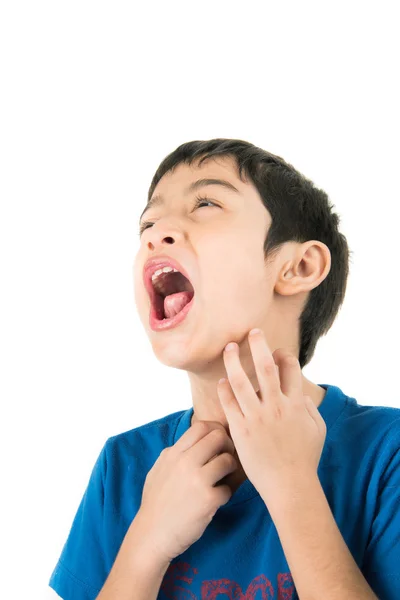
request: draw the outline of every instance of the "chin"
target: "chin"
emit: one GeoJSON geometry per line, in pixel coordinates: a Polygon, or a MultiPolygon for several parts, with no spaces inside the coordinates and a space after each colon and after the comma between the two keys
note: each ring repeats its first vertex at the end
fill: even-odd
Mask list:
{"type": "Polygon", "coordinates": [[[189,371],[195,368],[194,364],[190,359],[188,351],[187,344],[182,342],[183,343],[168,341],[170,342],[165,341],[164,343],[157,339],[151,339],[152,347],[155,356],[161,363],[168,367],[189,371]]]}

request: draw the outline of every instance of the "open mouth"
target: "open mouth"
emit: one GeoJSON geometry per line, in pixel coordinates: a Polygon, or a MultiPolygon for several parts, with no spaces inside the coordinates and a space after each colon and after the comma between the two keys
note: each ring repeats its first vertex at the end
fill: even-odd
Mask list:
{"type": "Polygon", "coordinates": [[[156,279],[152,281],[153,292],[151,295],[151,301],[155,314],[156,320],[162,320],[171,319],[178,315],[192,300],[195,292],[193,287],[189,280],[180,272],[162,272],[156,279]]]}

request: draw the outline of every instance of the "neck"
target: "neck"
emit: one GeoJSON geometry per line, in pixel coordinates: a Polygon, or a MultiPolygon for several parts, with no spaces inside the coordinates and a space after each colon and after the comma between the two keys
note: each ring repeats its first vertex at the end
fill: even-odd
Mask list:
{"type": "MultiPolygon", "coordinates": [[[[217,393],[217,381],[202,380],[198,378],[191,378],[192,401],[194,412],[192,419],[192,425],[195,421],[202,420],[215,421],[221,423],[227,431],[228,425],[225,414],[220,404],[219,397],[217,393]]],[[[319,407],[325,396],[326,390],[320,386],[312,382],[302,375],[303,383],[303,394],[311,397],[316,407],[319,407]]],[[[259,392],[258,382],[255,382],[250,378],[255,393],[259,392]]]]}

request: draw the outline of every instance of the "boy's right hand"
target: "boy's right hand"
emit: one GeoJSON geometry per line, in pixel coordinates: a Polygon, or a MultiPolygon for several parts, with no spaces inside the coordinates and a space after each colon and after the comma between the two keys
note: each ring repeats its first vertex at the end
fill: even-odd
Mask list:
{"type": "Polygon", "coordinates": [[[226,504],[232,496],[232,489],[226,484],[214,485],[220,480],[237,469],[237,462],[233,456],[235,451],[234,444],[221,423],[210,421],[196,421],[173,446],[163,449],[152,468],[147,474],[143,490],[141,505],[137,515],[143,526],[146,533],[146,545],[159,555],[160,560],[170,562],[177,556],[181,554],[200,538],[220,506],[226,504]]]}

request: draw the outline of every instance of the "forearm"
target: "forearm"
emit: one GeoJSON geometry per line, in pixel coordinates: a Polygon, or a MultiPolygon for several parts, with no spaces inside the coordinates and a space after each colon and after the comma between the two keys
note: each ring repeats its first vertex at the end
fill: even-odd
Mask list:
{"type": "Polygon", "coordinates": [[[109,575],[101,591],[95,600],[156,600],[164,576],[170,564],[158,558],[157,554],[146,545],[146,532],[142,522],[135,518],[126,534],[109,575]]]}
{"type": "Polygon", "coordinates": [[[348,600],[378,600],[376,596],[356,564],[338,528],[317,475],[313,478],[291,483],[285,494],[281,494],[277,503],[272,507],[267,506],[276,527],[287,562],[300,600],[338,600],[344,598],[348,600]]]}

